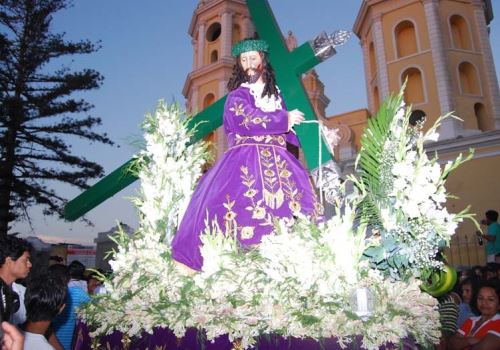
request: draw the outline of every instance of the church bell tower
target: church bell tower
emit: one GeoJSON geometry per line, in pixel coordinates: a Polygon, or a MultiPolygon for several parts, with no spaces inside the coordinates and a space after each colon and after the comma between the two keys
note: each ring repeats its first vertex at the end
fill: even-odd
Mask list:
{"type": "Polygon", "coordinates": [[[405,101],[413,106],[415,120],[427,115],[427,125],[431,125],[437,116],[453,111],[463,122],[450,118],[444,121],[440,131],[442,139],[451,139],[493,130],[500,128],[500,96],[489,38],[489,24],[493,17],[491,0],[363,0],[353,30],[359,37],[363,53],[369,110],[372,114],[377,111],[382,101],[389,93],[398,91],[402,84],[406,81],[405,101]]]}
{"type": "MultiPolygon", "coordinates": [[[[202,110],[227,94],[227,83],[231,75],[234,59],[231,55],[231,49],[233,45],[244,38],[253,36],[255,30],[248,11],[245,0],[200,0],[194,12],[188,31],[192,39],[193,51],[193,63],[192,70],[187,77],[183,90],[183,94],[187,100],[187,112],[193,115],[202,110]]],[[[225,151],[226,143],[224,132],[221,128],[217,128],[208,138],[212,145],[215,158],[217,158],[225,151]]]]}

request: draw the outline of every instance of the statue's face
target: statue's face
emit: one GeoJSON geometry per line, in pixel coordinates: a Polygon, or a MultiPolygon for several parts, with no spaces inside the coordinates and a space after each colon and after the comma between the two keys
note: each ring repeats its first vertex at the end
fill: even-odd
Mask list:
{"type": "Polygon", "coordinates": [[[250,52],[245,52],[240,55],[240,63],[243,69],[247,75],[252,76],[256,74],[260,74],[262,70],[262,57],[258,51],[248,51],[250,52]]]}

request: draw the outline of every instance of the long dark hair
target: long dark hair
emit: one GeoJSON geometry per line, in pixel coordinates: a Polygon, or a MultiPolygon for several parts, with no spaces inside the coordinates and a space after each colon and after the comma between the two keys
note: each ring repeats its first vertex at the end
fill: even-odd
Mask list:
{"type": "MultiPolygon", "coordinates": [[[[261,97],[268,95],[270,98],[273,94],[277,98],[279,97],[278,92],[276,85],[275,78],[275,74],[273,69],[268,59],[268,55],[264,52],[259,52],[262,59],[262,67],[263,71],[262,75],[265,85],[261,97]]],[[[241,84],[250,81],[248,76],[243,69],[240,62],[240,55],[236,57],[236,62],[233,68],[232,75],[228,82],[227,87],[229,91],[232,91],[239,87],[241,84]]]]}

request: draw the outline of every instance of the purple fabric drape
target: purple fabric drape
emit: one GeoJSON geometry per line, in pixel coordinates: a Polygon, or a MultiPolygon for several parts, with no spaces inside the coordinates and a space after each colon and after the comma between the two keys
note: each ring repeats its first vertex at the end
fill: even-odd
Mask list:
{"type": "MultiPolygon", "coordinates": [[[[184,337],[180,339],[176,338],[172,331],[168,329],[158,327],[153,329],[153,334],[143,333],[141,337],[132,338],[128,344],[128,350],[197,350],[201,349],[210,350],[233,350],[234,344],[230,342],[226,336],[222,336],[218,338],[212,343],[203,339],[203,335],[195,329],[189,329],[184,337]]],[[[341,350],[340,345],[333,339],[326,339],[321,343],[310,339],[284,338],[277,335],[262,336],[257,340],[257,344],[253,349],[264,350],[341,350]]],[[[122,334],[118,331],[99,339],[98,349],[115,350],[127,349],[126,345],[122,342],[122,334]]],[[[73,350],[87,350],[92,349],[92,340],[89,335],[86,325],[82,322],[78,322],[76,332],[76,341],[73,350]]],[[[400,349],[405,350],[411,350],[416,348],[414,342],[409,339],[405,339],[399,344],[391,344],[380,348],[380,350],[400,349]]],[[[356,337],[347,349],[350,350],[364,350],[361,346],[361,337],[356,337]]]]}
{"type": "Polygon", "coordinates": [[[288,128],[288,115],[280,98],[275,107],[271,106],[263,107],[266,111],[256,106],[256,98],[251,86],[242,86],[229,93],[224,109],[224,128],[228,137],[229,149],[221,158],[201,179],[193,195],[172,243],[172,255],[174,259],[196,270],[200,270],[203,263],[199,248],[201,244],[200,235],[205,229],[206,218],[210,221],[216,219],[221,229],[227,234],[235,235],[244,247],[259,244],[263,235],[269,234],[273,229],[273,219],[277,218],[292,217],[294,212],[300,212],[317,220],[322,217],[322,207],[318,202],[308,174],[301,164],[286,148],[287,142],[298,144],[298,139],[288,128]]]}

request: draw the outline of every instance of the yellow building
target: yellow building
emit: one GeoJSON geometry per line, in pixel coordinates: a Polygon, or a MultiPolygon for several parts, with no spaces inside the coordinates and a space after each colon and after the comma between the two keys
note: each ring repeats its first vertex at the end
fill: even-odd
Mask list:
{"type": "MultiPolygon", "coordinates": [[[[429,152],[437,152],[442,163],[472,148],[476,149],[474,158],[451,175],[447,183],[448,191],[461,198],[449,201],[449,211],[456,212],[470,205],[472,212],[477,213],[479,220],[487,209],[500,210],[500,186],[497,179],[500,172],[500,96],[488,33],[488,25],[493,18],[490,0],[363,0],[353,30],[360,40],[364,64],[368,106],[351,112],[324,118],[329,99],[324,95],[324,87],[314,69],[303,76],[303,83],[317,114],[329,126],[339,129],[341,138],[335,156],[344,173],[352,172],[355,157],[360,145],[360,139],[369,117],[374,114],[386,96],[399,90],[406,79],[407,83],[405,101],[413,107],[412,119],[426,118],[429,126],[439,116],[452,111],[463,120],[447,119],[440,129],[440,140],[428,147],[429,152]]],[[[226,83],[231,75],[234,60],[230,53],[233,43],[253,35],[254,27],[244,0],[200,0],[193,14],[189,29],[193,45],[193,71],[188,75],[183,89],[188,111],[193,113],[206,107],[227,93],[226,83]]],[[[469,221],[460,226],[448,254],[450,262],[455,265],[483,264],[485,260],[484,248],[477,244],[474,227],[469,221]]],[[[217,158],[226,150],[226,141],[223,131],[219,129],[210,137],[217,158]]],[[[296,39],[290,32],[286,40],[289,50],[297,46],[296,39]]]]}
{"type": "MultiPolygon", "coordinates": [[[[440,128],[440,140],[427,148],[430,154],[436,152],[443,163],[461,153],[466,153],[471,148],[475,149],[474,159],[450,175],[447,184],[447,190],[460,198],[448,201],[449,211],[456,212],[470,205],[472,210],[480,220],[487,209],[500,210],[500,186],[498,179],[500,168],[500,97],[487,26],[493,18],[491,2],[482,0],[364,0],[359,11],[353,30],[360,39],[364,61],[365,75],[369,111],[372,115],[380,105],[382,99],[392,92],[398,91],[405,80],[408,82],[404,100],[413,107],[413,119],[425,117],[429,126],[439,116],[452,111],[463,120],[449,119],[440,128]]],[[[478,245],[473,224],[467,221],[460,226],[447,254],[451,263],[455,265],[466,265],[483,264],[485,260],[484,248],[478,245]]],[[[356,139],[353,144],[360,146],[356,139]]],[[[340,116],[344,121],[347,116],[340,116]]]]}

